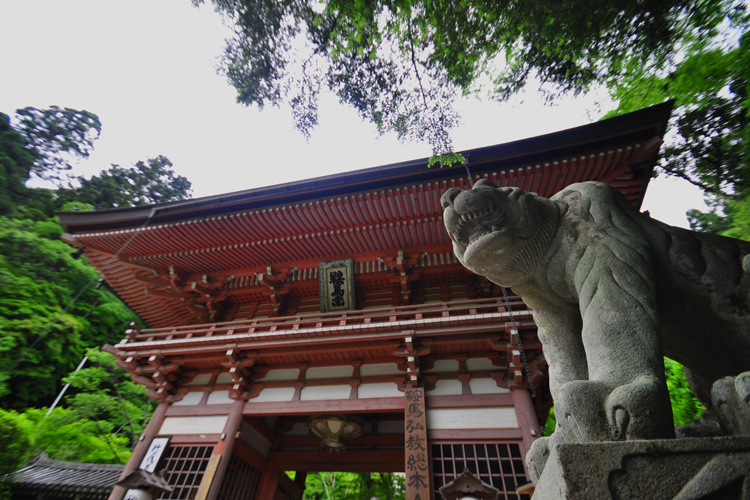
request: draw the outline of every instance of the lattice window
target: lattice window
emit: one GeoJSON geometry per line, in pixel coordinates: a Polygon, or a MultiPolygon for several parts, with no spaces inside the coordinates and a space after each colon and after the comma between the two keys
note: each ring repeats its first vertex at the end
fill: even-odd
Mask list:
{"type": "Polygon", "coordinates": [[[441,486],[450,482],[463,472],[466,468],[484,482],[493,486],[502,492],[498,499],[507,500],[515,500],[528,499],[527,495],[518,496],[515,492],[517,487],[529,482],[525,472],[522,455],[519,445],[514,443],[464,443],[460,444],[433,444],[432,449],[432,458],[435,495],[436,500],[441,499],[438,491],[441,486]]]}
{"type": "Polygon", "coordinates": [[[170,493],[163,493],[159,500],[190,500],[194,499],[207,466],[214,446],[210,445],[175,445],[169,446],[165,453],[164,463],[166,468],[164,474],[166,480],[175,489],[170,493]]]}
{"type": "Polygon", "coordinates": [[[260,471],[237,456],[232,454],[227,470],[224,476],[221,489],[219,493],[219,500],[247,500],[255,498],[260,481],[261,473],[260,471]]]}

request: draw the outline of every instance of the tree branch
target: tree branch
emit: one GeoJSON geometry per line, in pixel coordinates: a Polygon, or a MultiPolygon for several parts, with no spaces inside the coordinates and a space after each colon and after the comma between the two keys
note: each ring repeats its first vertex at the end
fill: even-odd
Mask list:
{"type": "Polygon", "coordinates": [[[734,199],[740,198],[737,194],[727,193],[720,189],[700,181],[691,177],[686,173],[682,171],[661,165],[660,168],[666,173],[683,179],[706,192],[725,198],[734,199]]]}
{"type": "Polygon", "coordinates": [[[408,33],[410,45],[410,50],[412,66],[419,85],[420,93],[422,97],[425,108],[427,109],[428,105],[426,96],[417,64],[416,57],[416,53],[414,45],[413,36],[411,28],[410,27],[408,33]]]}

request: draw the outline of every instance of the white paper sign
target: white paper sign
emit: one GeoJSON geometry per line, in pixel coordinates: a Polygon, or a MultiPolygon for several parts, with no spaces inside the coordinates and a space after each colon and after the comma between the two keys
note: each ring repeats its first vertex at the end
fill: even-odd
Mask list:
{"type": "Polygon", "coordinates": [[[169,437],[158,437],[153,439],[141,463],[139,468],[148,472],[153,473],[169,441],[169,437]]]}

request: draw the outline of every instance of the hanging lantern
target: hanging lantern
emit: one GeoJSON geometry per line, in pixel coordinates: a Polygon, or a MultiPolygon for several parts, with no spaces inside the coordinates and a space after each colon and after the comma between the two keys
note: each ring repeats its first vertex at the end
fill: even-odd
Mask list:
{"type": "Polygon", "coordinates": [[[323,440],[319,448],[331,451],[341,451],[345,449],[345,445],[349,440],[363,436],[363,426],[360,420],[350,416],[322,415],[313,415],[308,421],[308,426],[312,432],[323,440]]]}

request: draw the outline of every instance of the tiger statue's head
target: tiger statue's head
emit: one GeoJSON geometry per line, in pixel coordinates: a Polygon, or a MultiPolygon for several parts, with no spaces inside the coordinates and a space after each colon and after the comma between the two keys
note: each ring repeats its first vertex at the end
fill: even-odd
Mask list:
{"type": "Polygon", "coordinates": [[[565,206],[515,187],[499,187],[490,181],[485,179],[477,182],[471,190],[452,188],[445,192],[441,199],[445,226],[452,241],[455,255],[464,266],[476,273],[487,277],[492,281],[503,286],[512,286],[523,279],[537,267],[557,229],[561,212],[565,206]]]}

